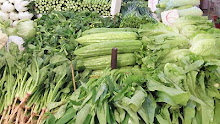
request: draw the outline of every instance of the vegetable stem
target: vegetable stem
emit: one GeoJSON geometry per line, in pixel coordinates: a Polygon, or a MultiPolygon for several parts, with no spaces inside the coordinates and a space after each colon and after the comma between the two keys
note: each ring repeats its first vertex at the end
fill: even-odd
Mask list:
{"type": "Polygon", "coordinates": [[[21,102],[15,109],[15,110],[12,114],[9,120],[10,123],[13,119],[15,115],[19,110],[20,107],[21,109],[24,105],[26,101],[27,101],[31,94],[29,93],[27,93],[23,100],[21,102]]]}
{"type": "Polygon", "coordinates": [[[4,109],[0,122],[0,124],[5,120],[5,114],[6,116],[7,109],[4,109]]]}
{"type": "Polygon", "coordinates": [[[76,90],[75,78],[73,65],[71,62],[71,66],[72,76],[73,83],[74,91],[76,90]]]}

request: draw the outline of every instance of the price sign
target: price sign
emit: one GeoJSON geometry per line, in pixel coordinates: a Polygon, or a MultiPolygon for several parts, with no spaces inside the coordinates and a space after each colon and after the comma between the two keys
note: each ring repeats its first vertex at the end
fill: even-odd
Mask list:
{"type": "Polygon", "coordinates": [[[120,12],[122,0],[112,0],[111,7],[111,15],[113,15],[113,16],[120,12]]]}
{"type": "Polygon", "coordinates": [[[157,3],[158,5],[158,0],[149,0],[148,3],[148,7],[152,10],[150,11],[155,12],[157,8],[156,7],[157,3]]]}
{"type": "Polygon", "coordinates": [[[161,13],[162,21],[164,24],[172,26],[175,22],[177,18],[179,18],[178,10],[168,10],[170,11],[165,11],[161,13]]]}

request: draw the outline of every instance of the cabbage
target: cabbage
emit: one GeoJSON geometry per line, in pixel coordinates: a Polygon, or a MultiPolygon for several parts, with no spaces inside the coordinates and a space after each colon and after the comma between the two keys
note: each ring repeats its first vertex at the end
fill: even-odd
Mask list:
{"type": "Polygon", "coordinates": [[[191,51],[192,52],[198,55],[200,55],[204,57],[209,58],[219,59],[220,57],[220,39],[215,38],[213,35],[212,39],[209,34],[206,35],[207,37],[206,39],[205,36],[205,34],[204,33],[201,37],[201,33],[198,37],[198,34],[194,39],[192,43],[192,45],[190,49],[191,51]],[[197,41],[195,40],[198,39],[197,41]]]}
{"type": "Polygon", "coordinates": [[[6,30],[6,32],[9,36],[16,35],[17,35],[17,29],[13,27],[8,27],[6,30]]]}
{"type": "Polygon", "coordinates": [[[171,8],[183,6],[190,5],[196,6],[200,4],[200,0],[169,0],[169,3],[168,1],[166,7],[167,5],[167,9],[170,9],[171,8]]]}
{"type": "Polygon", "coordinates": [[[30,20],[26,21],[22,21],[18,23],[17,27],[18,33],[17,31],[18,36],[22,37],[24,39],[29,39],[35,36],[36,31],[34,21],[30,20]]]}
{"type": "Polygon", "coordinates": [[[188,8],[184,9],[178,10],[178,12],[181,17],[184,16],[202,16],[203,14],[202,10],[199,8],[195,6],[195,7],[188,8]]]}

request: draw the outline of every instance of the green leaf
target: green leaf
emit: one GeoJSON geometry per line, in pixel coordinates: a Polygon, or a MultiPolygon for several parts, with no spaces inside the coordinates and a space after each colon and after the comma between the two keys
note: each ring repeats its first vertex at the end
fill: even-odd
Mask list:
{"type": "Polygon", "coordinates": [[[220,100],[219,99],[215,99],[215,109],[214,122],[215,124],[219,124],[220,122],[220,117],[219,119],[220,111],[220,100]]]}
{"type": "Polygon", "coordinates": [[[121,108],[117,108],[118,112],[119,112],[120,120],[121,122],[120,123],[125,119],[126,114],[125,110],[124,110],[121,108]]]}
{"type": "Polygon", "coordinates": [[[117,101],[123,98],[128,91],[129,91],[128,86],[124,86],[126,87],[122,87],[124,88],[115,96],[114,101],[117,101]]]}
{"type": "Polygon", "coordinates": [[[144,103],[143,102],[143,107],[147,113],[149,122],[151,124],[153,124],[155,116],[156,107],[157,105],[155,99],[154,99],[152,94],[150,93],[149,93],[144,103]]]}
{"type": "Polygon", "coordinates": [[[91,122],[92,116],[91,114],[88,114],[84,122],[82,123],[85,124],[90,124],[90,122],[93,123],[91,122]]]}
{"type": "Polygon", "coordinates": [[[126,114],[125,118],[122,123],[123,124],[128,124],[130,117],[130,115],[128,114],[126,114]]]}
{"type": "Polygon", "coordinates": [[[195,118],[195,114],[196,112],[195,108],[196,106],[195,102],[191,101],[188,102],[186,108],[185,106],[183,110],[184,114],[184,120],[185,124],[192,124],[193,118],[195,118]]]}
{"type": "Polygon", "coordinates": [[[126,111],[130,116],[130,120],[132,124],[139,124],[139,118],[136,112],[135,112],[130,108],[127,106],[122,105],[118,103],[115,103],[116,106],[125,110],[126,110],[126,111]]]}
{"type": "Polygon", "coordinates": [[[139,107],[138,113],[144,121],[146,123],[144,124],[149,124],[148,115],[144,108],[142,106],[140,109],[139,107]]]}
{"type": "Polygon", "coordinates": [[[12,67],[10,68],[14,67],[16,60],[16,58],[10,54],[11,53],[6,52],[4,58],[5,56],[5,59],[9,67],[12,67]]]}
{"type": "Polygon", "coordinates": [[[118,113],[117,109],[115,109],[114,112],[115,119],[117,123],[121,123],[122,121],[121,122],[119,111],[118,113]]]}
{"type": "Polygon", "coordinates": [[[159,102],[163,102],[173,106],[174,106],[178,105],[172,100],[172,97],[171,97],[167,94],[163,92],[158,91],[156,94],[158,98],[157,99],[156,101],[159,102]]]}
{"type": "Polygon", "coordinates": [[[105,83],[103,83],[99,88],[99,90],[96,96],[95,101],[96,102],[98,100],[105,90],[107,90],[107,87],[105,83]]]}
{"type": "Polygon", "coordinates": [[[51,110],[60,106],[65,103],[62,101],[60,102],[51,102],[47,104],[47,109],[50,110],[51,110]]]}
{"type": "Polygon", "coordinates": [[[60,119],[56,121],[56,124],[65,124],[66,123],[72,119],[76,116],[76,112],[73,108],[69,108],[66,112],[60,119]]]}
{"type": "Polygon", "coordinates": [[[54,116],[51,114],[50,115],[47,120],[46,123],[47,124],[55,124],[55,120],[56,120],[54,116]]]}
{"type": "Polygon", "coordinates": [[[145,98],[148,96],[144,93],[142,93],[144,92],[140,90],[136,90],[135,93],[131,99],[129,103],[130,108],[131,107],[134,112],[137,112],[138,110],[142,105],[145,100],[145,98]]]}
{"type": "Polygon", "coordinates": [[[187,73],[194,70],[198,70],[204,63],[204,60],[198,60],[188,66],[186,67],[184,72],[187,73]]]}
{"type": "Polygon", "coordinates": [[[154,80],[149,78],[149,80],[147,84],[149,90],[152,91],[157,91],[155,90],[163,92],[170,96],[175,103],[178,104],[182,105],[186,105],[190,97],[190,94],[180,89],[179,89],[168,87],[154,80]]]}
{"type": "Polygon", "coordinates": [[[54,113],[55,118],[58,119],[59,119],[65,114],[67,105],[66,103],[65,105],[63,105],[60,107],[56,113],[55,115],[54,113]]]}
{"type": "Polygon", "coordinates": [[[53,64],[55,64],[63,62],[69,61],[65,56],[57,55],[53,56],[50,60],[50,63],[53,64]]]}
{"type": "Polygon", "coordinates": [[[107,122],[107,108],[105,107],[109,107],[106,105],[108,104],[106,100],[103,104],[104,105],[99,104],[101,105],[97,106],[97,113],[96,111],[97,117],[98,119],[100,124],[106,124],[107,122]]]}
{"type": "Polygon", "coordinates": [[[159,123],[160,124],[170,124],[172,123],[168,123],[170,122],[168,121],[164,119],[163,119],[161,115],[156,115],[157,120],[159,123]]]}
{"type": "Polygon", "coordinates": [[[75,124],[83,124],[90,111],[90,106],[91,105],[87,104],[77,113],[76,117],[76,121],[75,124]]]}

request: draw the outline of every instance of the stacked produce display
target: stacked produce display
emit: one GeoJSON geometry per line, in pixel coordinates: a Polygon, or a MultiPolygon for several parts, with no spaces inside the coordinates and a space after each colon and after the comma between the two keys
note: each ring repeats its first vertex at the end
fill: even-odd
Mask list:
{"type": "Polygon", "coordinates": [[[157,4],[158,8],[156,11],[156,12],[159,18],[161,13],[161,12],[171,10],[175,10],[173,9],[177,10],[178,13],[180,17],[189,16],[189,15],[194,16],[202,16],[203,14],[202,10],[198,7],[200,4],[200,0],[182,0],[184,1],[180,0],[160,0],[158,6],[157,4]]]}
{"type": "Polygon", "coordinates": [[[110,15],[110,9],[111,1],[105,0],[64,1],[46,0],[27,1],[15,0],[0,0],[0,117],[0,124],[8,124],[12,123],[19,124],[220,124],[220,117],[220,30],[215,28],[213,22],[201,14],[199,8],[193,7],[199,5],[199,1],[195,0],[161,0],[158,5],[158,14],[165,10],[177,9],[180,11],[184,11],[171,27],[155,20],[145,1],[124,1],[122,5],[121,13],[113,19],[110,15]],[[112,48],[117,48],[117,69],[111,69],[111,58],[112,48]],[[12,13],[16,14],[25,13],[29,13],[26,19],[20,18],[16,19],[9,17],[12,13]],[[6,4],[15,9],[9,11],[5,11],[6,4]],[[37,14],[42,14],[42,17],[36,19],[37,14]],[[195,8],[198,11],[190,11],[195,8]]]}

